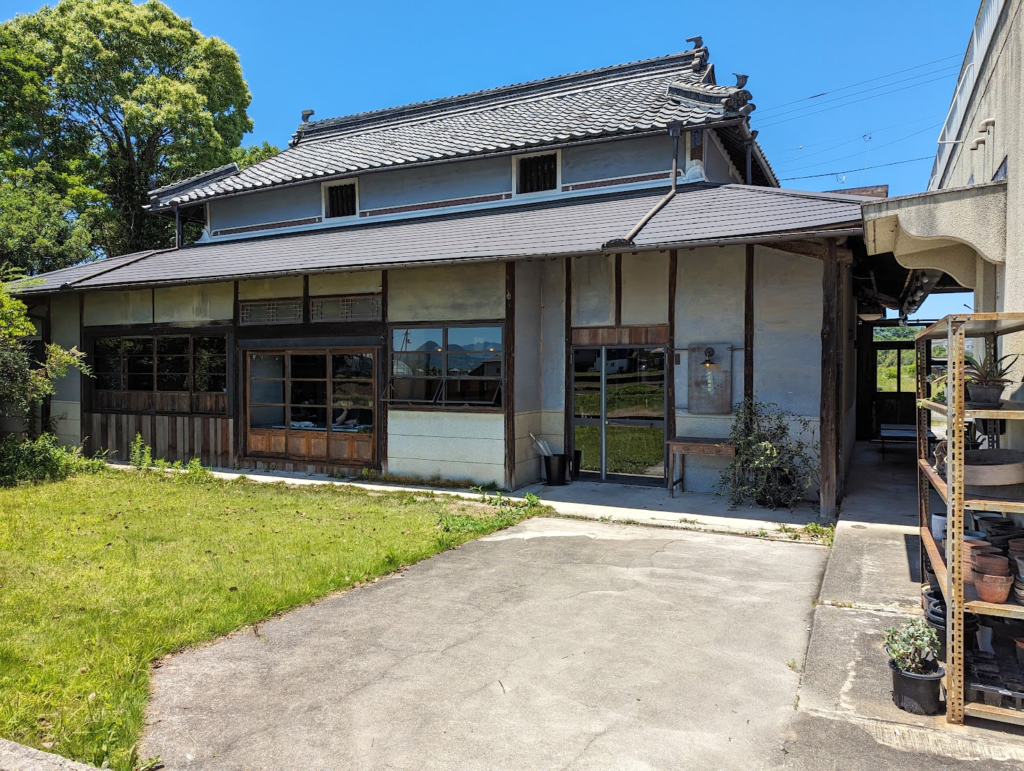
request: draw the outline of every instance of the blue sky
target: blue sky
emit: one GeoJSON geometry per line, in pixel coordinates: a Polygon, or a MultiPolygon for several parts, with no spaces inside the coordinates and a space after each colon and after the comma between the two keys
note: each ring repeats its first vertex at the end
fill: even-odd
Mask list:
{"type": "MultiPolygon", "coordinates": [[[[237,50],[254,100],[249,110],[256,127],[246,142],[267,140],[283,148],[307,107],[325,118],[663,55],[687,49],[686,38],[702,34],[722,85],[733,83],[731,72],[746,72],[756,109],[751,122],[780,178],[802,177],[926,157],[918,161],[860,172],[783,181],[784,186],[820,191],[888,182],[891,196],[917,192],[926,187],[939,128],[945,116],[978,5],[974,0],[738,0],[728,3],[604,2],[543,2],[524,0],[515,4],[468,2],[393,2],[170,0],[166,3],[205,34],[223,38],[237,50]]],[[[43,4],[30,0],[0,0],[0,19],[37,9],[43,4]]]]}

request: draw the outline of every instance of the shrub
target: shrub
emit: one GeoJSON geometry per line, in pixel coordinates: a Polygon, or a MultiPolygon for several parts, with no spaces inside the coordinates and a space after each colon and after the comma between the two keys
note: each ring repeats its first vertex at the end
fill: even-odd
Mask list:
{"type": "Polygon", "coordinates": [[[926,673],[935,670],[935,658],[939,649],[939,640],[935,631],[923,618],[916,618],[908,621],[900,627],[889,627],[884,634],[884,643],[889,654],[898,668],[905,672],[916,674],[926,673]]]}
{"type": "Polygon", "coordinates": [[[717,485],[717,492],[730,495],[730,506],[734,507],[748,501],[774,509],[783,506],[792,509],[803,497],[818,476],[817,441],[805,440],[803,436],[813,436],[814,431],[809,421],[785,410],[774,404],[747,399],[738,405],[729,440],[736,446],[736,454],[717,485]],[[794,424],[801,434],[794,438],[790,432],[794,424]]]}
{"type": "Polygon", "coordinates": [[[21,482],[37,483],[62,480],[77,472],[95,471],[104,465],[102,460],[84,458],[78,448],[63,447],[54,434],[44,434],[35,439],[20,439],[10,434],[0,439],[0,486],[11,487],[21,482]]]}

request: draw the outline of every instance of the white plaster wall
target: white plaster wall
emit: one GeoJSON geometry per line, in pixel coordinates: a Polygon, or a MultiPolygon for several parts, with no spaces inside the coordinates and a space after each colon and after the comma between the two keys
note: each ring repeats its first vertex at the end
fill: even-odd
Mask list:
{"type": "Polygon", "coordinates": [[[615,296],[614,275],[614,255],[593,255],[573,259],[572,268],[573,296],[572,311],[574,326],[607,326],[614,323],[615,296]]]}
{"type": "Polygon", "coordinates": [[[378,270],[366,270],[341,273],[319,274],[313,274],[309,276],[309,296],[318,296],[380,293],[382,288],[382,272],[378,270]]]}
{"type": "MultiPolygon", "coordinates": [[[[77,370],[71,369],[66,376],[55,382],[55,393],[51,400],[51,419],[56,423],[56,434],[62,443],[69,445],[79,445],[82,440],[81,409],[82,376],[77,370]]],[[[50,330],[52,342],[65,348],[77,346],[81,349],[80,310],[81,296],[76,294],[56,294],[51,297],[50,317],[51,321],[50,330]]]]}
{"type": "Polygon", "coordinates": [[[153,322],[153,299],[152,290],[133,290],[131,291],[119,291],[97,292],[85,294],[83,300],[83,322],[85,326],[147,324],[153,322]]]}
{"type": "Polygon", "coordinates": [[[822,263],[812,258],[756,247],[755,253],[754,305],[755,309],[754,348],[755,393],[760,400],[777,403],[782,408],[801,416],[818,419],[820,412],[822,289],[822,263]]]}
{"type": "Polygon", "coordinates": [[[437,477],[452,480],[469,480],[477,484],[492,483],[502,486],[505,480],[504,417],[501,413],[468,413],[423,411],[389,410],[388,421],[387,473],[425,478],[437,477]]]}
{"type": "Polygon", "coordinates": [[[542,285],[543,263],[539,261],[515,263],[515,368],[514,373],[515,449],[515,477],[513,484],[517,487],[540,479],[540,461],[529,434],[540,435],[542,344],[542,285]]]}
{"type": "Polygon", "coordinates": [[[501,263],[389,270],[388,285],[388,322],[450,321],[500,319],[505,316],[505,265],[501,263]]]}
{"type": "Polygon", "coordinates": [[[158,288],[154,289],[155,321],[160,323],[177,322],[195,322],[219,320],[231,320],[234,316],[234,288],[231,282],[216,283],[158,288]]]}
{"type": "Polygon", "coordinates": [[[289,276],[279,278],[244,280],[238,282],[238,296],[240,300],[255,300],[289,298],[301,297],[303,293],[303,276],[289,276]]]}
{"type": "Polygon", "coordinates": [[[641,325],[664,324],[668,323],[669,279],[669,256],[667,252],[649,252],[645,253],[622,255],[622,295],[621,312],[623,325],[641,325]]]}

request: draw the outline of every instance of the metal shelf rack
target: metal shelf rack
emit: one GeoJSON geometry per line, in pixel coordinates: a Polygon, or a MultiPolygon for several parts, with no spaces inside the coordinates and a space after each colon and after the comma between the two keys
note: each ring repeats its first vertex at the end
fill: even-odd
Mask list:
{"type": "MultiPolygon", "coordinates": [[[[964,612],[1024,620],[1024,607],[1011,600],[1002,604],[981,602],[972,586],[965,584],[963,538],[965,510],[1002,513],[1024,513],[1024,485],[996,489],[994,494],[967,497],[964,482],[965,422],[972,419],[1007,420],[1024,420],[1024,405],[1008,404],[1006,409],[967,410],[965,384],[965,343],[968,338],[984,339],[985,357],[996,356],[996,340],[999,336],[1024,331],[1024,313],[952,314],[916,334],[918,496],[922,554],[932,566],[946,601],[947,655],[946,668],[947,722],[962,725],[966,716],[1024,725],[1024,711],[965,701],[964,612]],[[936,340],[945,340],[947,348],[946,404],[932,400],[928,378],[929,346],[936,340]],[[945,415],[947,419],[946,479],[936,472],[928,459],[929,414],[945,415]],[[946,504],[947,532],[945,558],[932,536],[930,526],[930,495],[933,488],[946,504]]],[[[990,447],[995,447],[999,437],[993,430],[988,434],[990,447]]]]}

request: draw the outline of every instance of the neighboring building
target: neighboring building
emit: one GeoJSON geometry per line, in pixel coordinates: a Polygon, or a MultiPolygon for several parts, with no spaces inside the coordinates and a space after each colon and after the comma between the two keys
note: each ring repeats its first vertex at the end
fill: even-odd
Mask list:
{"type": "MultiPolygon", "coordinates": [[[[734,403],[753,393],[822,425],[824,507],[831,512],[853,439],[855,287],[849,265],[863,258],[860,196],[781,190],[749,127],[750,97],[742,75],[735,86],[721,86],[699,38],[687,53],[342,118],[302,123],[284,153],[243,170],[227,166],[152,192],[152,213],[205,224],[201,242],[184,248],[131,254],[49,274],[23,292],[55,342],[85,346],[96,377],[64,379],[50,407],[63,439],[124,456],[136,431],[164,458],[201,457],[206,464],[295,470],[380,469],[397,475],[438,476],[517,487],[542,477],[531,433],[561,450],[582,452],[582,470],[602,478],[663,481],[665,435],[727,436],[734,403]]],[[[687,463],[687,489],[708,490],[717,481],[724,459],[699,458],[687,463]]],[[[903,292],[908,272],[894,263],[872,280],[870,302],[903,292]]]]}
{"type": "MultiPolygon", "coordinates": [[[[1021,93],[1024,68],[1024,2],[1020,0],[983,0],[969,41],[948,114],[940,135],[936,158],[926,193],[867,203],[863,206],[868,254],[893,253],[900,264],[920,271],[920,278],[944,274],[966,289],[973,290],[975,312],[1024,312],[1024,187],[1015,184],[1014,176],[1024,165],[1024,100],[1021,93]]],[[[1024,352],[1024,335],[1002,337],[1003,353],[1024,352]]],[[[1024,434],[1019,423],[1006,421],[1012,444],[1024,447],[1024,434]]],[[[923,283],[916,289],[928,291],[923,283]]]]}

